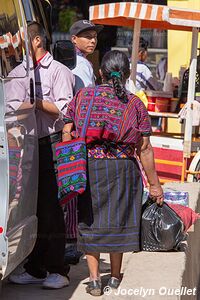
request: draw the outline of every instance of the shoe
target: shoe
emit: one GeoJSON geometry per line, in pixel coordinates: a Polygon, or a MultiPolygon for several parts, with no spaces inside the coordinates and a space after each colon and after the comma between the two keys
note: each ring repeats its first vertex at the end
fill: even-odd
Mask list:
{"type": "Polygon", "coordinates": [[[25,262],[21,263],[14,271],[13,274],[18,275],[23,273],[27,271],[26,270],[24,267],[25,262]]]}
{"type": "Polygon", "coordinates": [[[121,280],[114,277],[111,277],[108,282],[107,285],[108,286],[113,289],[117,289],[119,286],[121,282],[121,280]]]}
{"type": "Polygon", "coordinates": [[[61,275],[57,273],[51,273],[46,279],[43,283],[43,288],[50,289],[58,289],[63,288],[69,285],[69,278],[67,275],[66,277],[61,275]]]}
{"type": "Polygon", "coordinates": [[[93,280],[92,282],[91,280],[86,288],[86,292],[93,296],[100,296],[102,294],[101,287],[101,281],[99,280],[93,280]]]}
{"type": "Polygon", "coordinates": [[[25,272],[21,274],[16,274],[10,275],[8,279],[9,279],[9,281],[13,283],[25,285],[28,284],[38,284],[44,282],[44,280],[47,278],[37,278],[33,276],[26,272],[25,272]]]}

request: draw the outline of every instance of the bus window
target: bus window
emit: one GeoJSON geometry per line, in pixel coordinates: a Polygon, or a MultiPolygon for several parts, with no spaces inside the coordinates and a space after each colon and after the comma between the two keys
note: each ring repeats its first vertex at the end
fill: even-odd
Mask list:
{"type": "Polygon", "coordinates": [[[22,0],[23,10],[24,8],[25,17],[27,21],[35,21],[35,19],[33,15],[33,9],[32,4],[31,2],[26,0],[22,0]]]}
{"type": "Polygon", "coordinates": [[[52,8],[50,3],[48,2],[50,1],[42,0],[41,2],[42,8],[43,6],[43,10],[45,17],[46,23],[47,23],[46,25],[48,29],[50,36],[51,39],[52,31],[52,21],[51,23],[52,17],[52,8]]]}
{"type": "Polygon", "coordinates": [[[52,8],[51,5],[48,0],[35,0],[33,1],[32,2],[33,6],[35,15],[36,16],[36,21],[40,23],[43,27],[45,30],[47,39],[46,43],[46,47],[48,51],[50,50],[50,46],[52,42],[51,34],[52,34],[51,16],[51,12],[52,8]]]}
{"type": "Polygon", "coordinates": [[[23,31],[19,28],[21,27],[19,18],[17,18],[17,14],[13,0],[5,0],[1,2],[0,15],[0,77],[4,78],[7,77],[12,70],[23,61],[22,38],[23,31]]]}
{"type": "Polygon", "coordinates": [[[52,8],[50,3],[46,0],[22,0],[22,3],[26,20],[29,21],[36,21],[42,25],[45,30],[47,39],[47,45],[46,43],[47,50],[50,50],[50,46],[52,42],[51,36],[52,32],[51,16],[51,12],[52,8]]]}

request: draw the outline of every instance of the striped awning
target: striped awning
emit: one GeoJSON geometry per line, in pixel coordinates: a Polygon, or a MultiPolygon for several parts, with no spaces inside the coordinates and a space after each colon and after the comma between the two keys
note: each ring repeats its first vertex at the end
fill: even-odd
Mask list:
{"type": "Polygon", "coordinates": [[[167,29],[182,30],[191,31],[193,27],[200,27],[200,11],[196,10],[193,10],[174,8],[166,6],[148,4],[131,2],[120,2],[116,3],[102,4],[99,5],[91,6],[89,12],[90,16],[90,20],[98,24],[110,25],[123,26],[127,26],[134,27],[135,18],[141,20],[141,24],[142,28],[150,28],[167,29]]]}

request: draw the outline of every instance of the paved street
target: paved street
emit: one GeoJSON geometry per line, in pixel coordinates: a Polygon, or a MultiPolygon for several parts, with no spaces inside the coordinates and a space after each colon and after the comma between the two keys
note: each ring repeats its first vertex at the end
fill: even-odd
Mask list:
{"type": "MultiPolygon", "coordinates": [[[[165,252],[149,252],[142,251],[134,254],[130,253],[125,253],[124,258],[122,271],[124,276],[120,286],[121,294],[117,295],[111,294],[98,297],[99,300],[133,300],[140,300],[144,299],[153,300],[175,300],[179,299],[188,300],[200,300],[200,294],[179,298],[175,295],[168,297],[159,293],[165,289],[171,291],[179,290],[182,286],[188,289],[199,289],[200,267],[200,263],[199,259],[200,253],[200,241],[199,237],[200,227],[200,221],[199,219],[189,233],[187,241],[188,243],[188,250],[185,252],[177,252],[173,251],[165,252]],[[133,292],[141,291],[141,294],[127,294],[128,291],[133,292]],[[144,298],[144,292],[146,293],[151,291],[151,295],[147,294],[144,298]]],[[[4,282],[2,293],[0,300],[78,300],[91,300],[95,298],[85,292],[85,288],[88,281],[88,272],[85,258],[83,258],[78,265],[71,267],[70,275],[71,281],[69,287],[59,290],[44,290],[38,285],[20,286],[4,282]]],[[[189,193],[189,206],[200,213],[200,185],[197,183],[169,183],[165,186],[182,191],[187,190],[189,193]]],[[[109,257],[105,254],[101,254],[101,269],[103,286],[105,287],[110,273],[109,257]]]]}
{"type": "MultiPolygon", "coordinates": [[[[4,282],[2,291],[2,295],[0,297],[1,300],[62,300],[82,300],[80,299],[86,300],[93,299],[93,297],[85,292],[85,288],[88,281],[88,272],[85,258],[83,258],[78,265],[71,267],[70,276],[71,281],[70,282],[70,286],[66,288],[58,290],[46,290],[42,289],[40,285],[30,285],[22,286],[13,284],[6,282],[4,282]]],[[[102,281],[105,286],[109,277],[110,271],[108,260],[108,254],[101,254],[101,263],[102,281]]],[[[123,270],[132,254],[127,252],[124,257],[123,270]]],[[[99,300],[103,297],[98,297],[99,300]]]]}

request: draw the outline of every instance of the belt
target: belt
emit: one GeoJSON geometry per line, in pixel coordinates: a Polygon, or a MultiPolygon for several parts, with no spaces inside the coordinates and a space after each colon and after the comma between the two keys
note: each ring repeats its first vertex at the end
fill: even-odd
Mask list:
{"type": "Polygon", "coordinates": [[[60,132],[51,134],[51,135],[44,137],[40,138],[39,141],[39,145],[47,145],[52,144],[58,142],[62,141],[61,140],[61,136],[62,136],[61,130],[60,132]]]}

